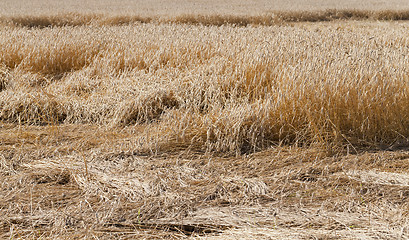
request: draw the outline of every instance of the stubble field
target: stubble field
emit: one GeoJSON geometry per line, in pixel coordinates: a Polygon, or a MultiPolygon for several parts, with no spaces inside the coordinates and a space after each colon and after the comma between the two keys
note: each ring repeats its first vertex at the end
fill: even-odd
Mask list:
{"type": "Polygon", "coordinates": [[[404,2],[385,2],[369,1],[363,6],[353,2],[332,2],[295,4],[282,1],[272,6],[262,1],[247,3],[199,1],[182,1],[175,5],[163,0],[150,4],[134,2],[124,3],[87,1],[83,6],[72,0],[63,6],[44,0],[29,2],[2,1],[0,8],[0,238],[9,239],[153,239],[197,238],[202,239],[407,239],[409,235],[408,211],[409,185],[409,82],[409,5],[404,2]]]}

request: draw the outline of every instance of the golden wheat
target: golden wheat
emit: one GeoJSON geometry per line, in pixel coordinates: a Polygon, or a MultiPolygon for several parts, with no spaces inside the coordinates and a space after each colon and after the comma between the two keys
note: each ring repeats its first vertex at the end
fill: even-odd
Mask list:
{"type": "Polygon", "coordinates": [[[182,13],[178,15],[165,15],[167,16],[156,15],[146,16],[142,14],[137,15],[133,14],[126,15],[122,14],[115,15],[111,14],[85,13],[54,13],[46,15],[35,15],[31,14],[25,15],[0,16],[0,24],[32,28],[37,27],[70,26],[92,25],[97,26],[122,25],[134,23],[154,23],[158,24],[163,23],[196,24],[211,26],[212,25],[219,26],[228,24],[237,26],[260,25],[267,26],[295,22],[316,22],[342,20],[379,20],[384,21],[409,20],[409,6],[403,10],[379,10],[345,9],[331,9],[316,11],[275,11],[252,15],[238,15],[237,13],[229,14],[217,14],[213,13],[203,14],[182,13]]]}
{"type": "Polygon", "coordinates": [[[400,138],[409,136],[407,107],[409,102],[408,91],[408,63],[409,43],[406,24],[389,22],[369,23],[348,23],[341,22],[333,24],[257,27],[238,28],[233,26],[201,26],[178,24],[136,24],[125,26],[105,26],[59,27],[29,30],[17,27],[4,27],[0,33],[0,62],[2,66],[0,108],[1,121],[36,124],[53,122],[66,123],[94,123],[112,126],[122,126],[141,123],[153,123],[161,134],[156,141],[195,146],[209,150],[235,152],[251,151],[266,147],[277,142],[300,143],[352,143],[356,145],[369,145],[383,142],[390,143],[400,138]]]}
{"type": "Polygon", "coordinates": [[[308,239],[372,237],[397,239],[409,236],[407,195],[408,151],[378,151],[408,149],[409,125],[409,36],[409,2],[400,0],[383,1],[287,0],[181,0],[175,1],[153,0],[71,0],[62,2],[57,0],[1,0],[0,5],[0,216],[0,238],[57,239],[99,238],[104,239],[176,239],[190,237],[224,239],[237,238],[308,239]],[[360,147],[370,147],[371,152],[362,152],[360,147]],[[349,154],[351,148],[359,154],[349,154]]]}

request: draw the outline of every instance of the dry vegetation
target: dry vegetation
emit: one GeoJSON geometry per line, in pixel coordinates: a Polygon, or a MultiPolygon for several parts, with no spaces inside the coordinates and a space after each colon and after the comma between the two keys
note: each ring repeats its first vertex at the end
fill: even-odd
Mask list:
{"type": "Polygon", "coordinates": [[[260,14],[213,14],[185,10],[182,15],[139,15],[134,12],[121,16],[119,7],[110,15],[102,12],[73,11],[76,2],[71,0],[68,9],[60,9],[56,14],[34,13],[1,13],[0,26],[0,237],[13,239],[142,238],[181,238],[190,235],[197,238],[324,239],[404,239],[408,238],[409,156],[407,151],[409,132],[409,23],[409,11],[383,7],[357,10],[324,10],[302,12],[285,7],[268,9],[260,14]]]}
{"type": "Polygon", "coordinates": [[[329,147],[347,144],[351,147],[391,145],[408,135],[408,115],[405,110],[408,103],[409,44],[406,23],[355,23],[350,26],[342,22],[327,24],[261,27],[201,26],[178,24],[135,24],[124,26],[94,26],[39,28],[4,27],[0,32],[2,80],[0,119],[5,122],[23,124],[96,124],[113,128],[146,123],[152,136],[145,143],[154,142],[159,149],[164,144],[203,151],[235,153],[247,153],[257,151],[278,143],[309,145],[314,143],[323,144],[329,147]]]}

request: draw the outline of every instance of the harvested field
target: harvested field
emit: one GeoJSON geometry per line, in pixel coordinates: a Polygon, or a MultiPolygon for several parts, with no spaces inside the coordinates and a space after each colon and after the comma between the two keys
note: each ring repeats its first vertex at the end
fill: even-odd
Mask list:
{"type": "Polygon", "coordinates": [[[408,224],[407,219],[409,189],[407,173],[409,153],[404,151],[369,152],[351,155],[327,156],[321,151],[314,148],[276,147],[253,154],[234,157],[221,157],[183,151],[177,153],[141,154],[123,146],[133,140],[133,135],[127,131],[114,133],[90,126],[65,125],[60,127],[22,127],[4,126],[1,132],[2,150],[1,163],[1,220],[2,238],[61,238],[65,239],[92,238],[108,239],[112,238],[133,239],[137,238],[176,239],[187,237],[202,239],[339,239],[404,239],[407,235],[408,224]]]}
{"type": "Polygon", "coordinates": [[[286,11],[306,11],[311,12],[325,10],[329,9],[348,10],[354,9],[358,10],[381,11],[390,10],[394,11],[409,10],[409,2],[400,0],[391,0],[387,1],[379,0],[367,0],[363,1],[347,0],[342,1],[328,0],[314,1],[316,0],[276,0],[272,1],[266,0],[255,0],[251,1],[233,0],[180,0],[176,1],[160,0],[152,0],[148,1],[140,0],[86,0],[88,1],[74,0],[65,1],[59,0],[35,0],[31,1],[25,0],[2,0],[0,3],[0,14],[4,16],[39,15],[45,16],[57,13],[68,13],[93,14],[97,13],[113,15],[156,16],[176,16],[188,14],[197,15],[229,15],[242,16],[257,15],[275,11],[279,12],[286,11]]]}
{"type": "Polygon", "coordinates": [[[31,3],[20,9],[7,0],[0,3],[0,237],[8,239],[113,239],[402,239],[409,238],[408,206],[409,188],[409,24],[409,5],[403,2],[389,3],[367,1],[365,8],[352,1],[343,5],[330,1],[318,5],[303,3],[310,8],[293,8],[285,0],[265,9],[266,2],[259,1],[251,7],[230,2],[182,1],[177,6],[161,1],[126,10],[116,1],[100,3],[88,1],[83,7],[73,0],[51,12],[46,7],[56,3],[43,0],[31,3]],[[194,9],[192,3],[209,6],[194,9]]]}

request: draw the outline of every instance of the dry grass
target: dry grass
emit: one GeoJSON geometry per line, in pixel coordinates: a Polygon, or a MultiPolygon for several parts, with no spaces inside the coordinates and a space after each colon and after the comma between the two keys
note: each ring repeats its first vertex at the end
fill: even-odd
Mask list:
{"type": "MultiPolygon", "coordinates": [[[[34,8],[43,4],[51,6],[58,1],[42,1],[36,5],[23,1],[26,8],[9,7],[9,13],[0,12],[0,233],[3,239],[113,239],[177,239],[189,237],[193,239],[374,239],[408,239],[408,186],[409,88],[409,24],[405,20],[409,19],[407,2],[392,2],[364,7],[353,1],[342,6],[330,0],[303,12],[283,0],[273,7],[265,7],[267,2],[257,1],[251,9],[247,3],[236,5],[221,1],[202,7],[211,1],[195,1],[201,8],[189,12],[189,2],[179,1],[186,8],[178,8],[170,14],[162,2],[152,2],[152,11],[146,3],[125,13],[119,3],[102,2],[99,11],[95,11],[97,3],[89,0],[79,11],[79,2],[72,0],[51,14],[47,9],[34,8]],[[221,5],[235,7],[219,9],[221,5]]],[[[4,0],[0,6],[10,6],[10,1],[4,0]]]]}

